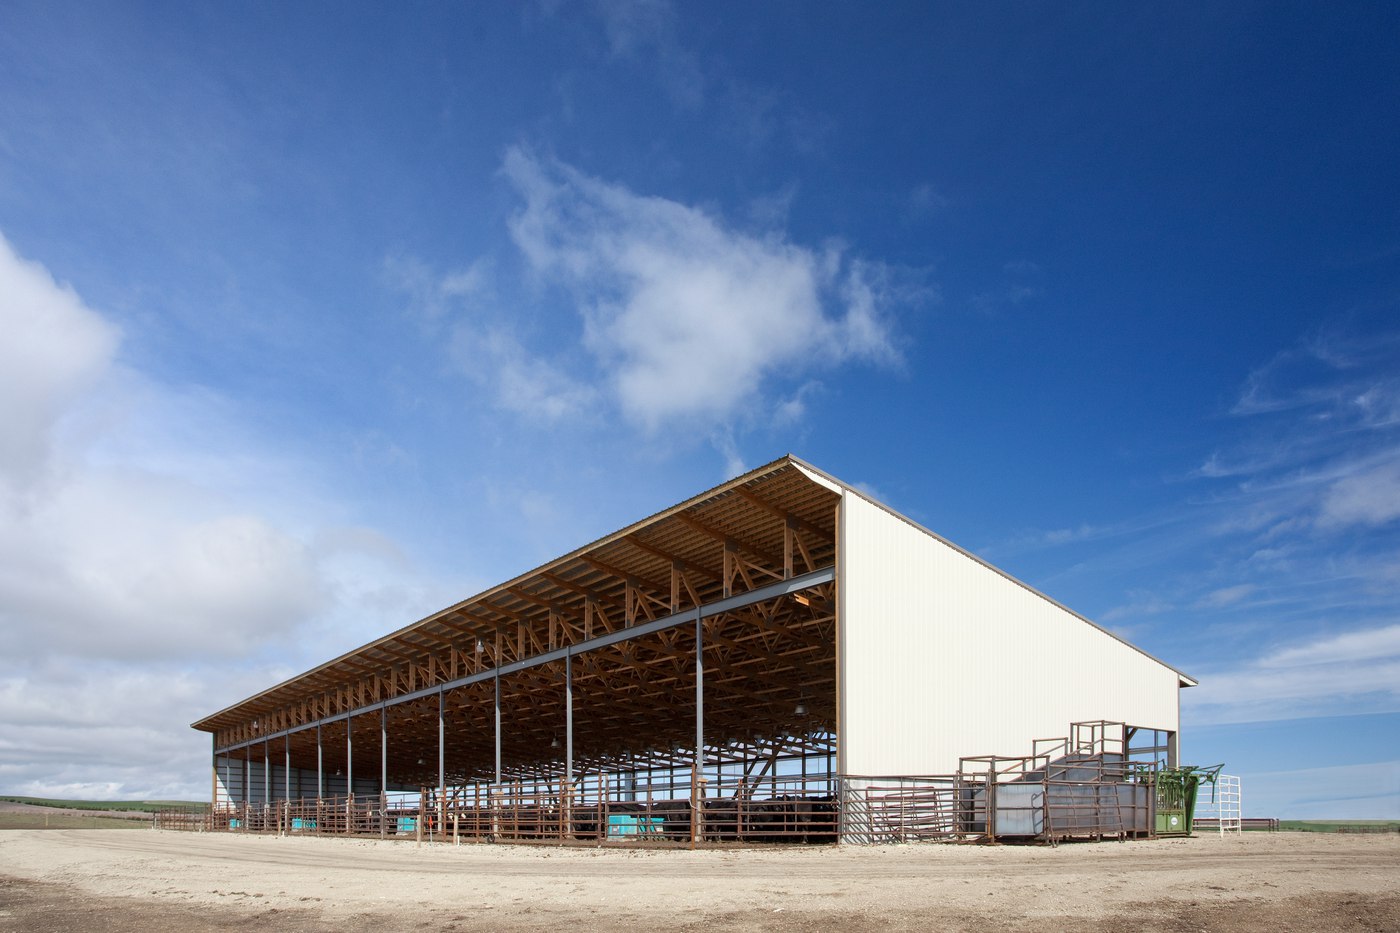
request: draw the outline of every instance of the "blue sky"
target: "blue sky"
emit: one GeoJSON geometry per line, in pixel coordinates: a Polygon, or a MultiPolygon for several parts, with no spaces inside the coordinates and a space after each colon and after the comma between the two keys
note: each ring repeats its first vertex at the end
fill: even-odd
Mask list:
{"type": "Polygon", "coordinates": [[[7,4],[0,22],[0,503],[0,791],[95,796],[198,796],[207,792],[207,742],[186,724],[262,687],[789,450],[844,478],[1202,680],[1183,700],[1185,758],[1243,774],[1247,812],[1288,817],[1400,817],[1400,126],[1400,10],[1392,4],[849,4],[692,4],[620,0],[569,4],[7,4]]]}

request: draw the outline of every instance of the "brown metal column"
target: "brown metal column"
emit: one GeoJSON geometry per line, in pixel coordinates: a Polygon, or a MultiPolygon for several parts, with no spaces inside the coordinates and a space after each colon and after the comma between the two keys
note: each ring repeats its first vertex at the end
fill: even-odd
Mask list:
{"type": "Polygon", "coordinates": [[[446,815],[445,754],[445,733],[444,692],[440,688],[438,694],[438,810],[437,823],[439,834],[444,830],[446,815]]]}
{"type": "Polygon", "coordinates": [[[386,838],[388,817],[387,808],[387,711],[385,706],[381,704],[381,765],[380,798],[380,838],[386,838]]]}
{"type": "Polygon", "coordinates": [[[704,673],[703,650],[703,618],[700,610],[697,606],[695,627],[696,681],[696,694],[695,748],[692,772],[691,842],[692,847],[703,839],[704,777],[704,673]]]}

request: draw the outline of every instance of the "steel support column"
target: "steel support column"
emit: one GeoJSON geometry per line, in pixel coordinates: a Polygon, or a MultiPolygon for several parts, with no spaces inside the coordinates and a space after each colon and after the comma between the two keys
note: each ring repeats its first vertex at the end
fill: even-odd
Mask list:
{"type": "Polygon", "coordinates": [[[502,781],[501,705],[500,682],[500,677],[498,672],[495,678],[495,705],[494,709],[495,731],[495,784],[500,785],[502,781]]]}
{"type": "Polygon", "coordinates": [[[445,726],[444,703],[444,692],[439,689],[438,698],[438,805],[439,815],[438,824],[440,831],[445,817],[445,726]]]}
{"type": "Polygon", "coordinates": [[[386,706],[380,706],[380,714],[381,760],[379,821],[381,839],[386,837],[388,816],[387,809],[387,710],[386,706]]]}
{"type": "Polygon", "coordinates": [[[692,845],[702,841],[703,831],[704,789],[704,673],[703,650],[703,616],[697,608],[695,624],[696,688],[695,751],[692,778],[692,845]]]}
{"type": "Polygon", "coordinates": [[[574,757],[573,714],[572,664],[572,654],[567,654],[566,659],[566,693],[565,697],[566,727],[566,780],[571,790],[573,784],[574,776],[573,771],[574,757]]]}
{"type": "Polygon", "coordinates": [[[322,734],[322,727],[318,722],[317,729],[317,791],[316,796],[318,801],[323,797],[324,791],[323,757],[322,734]]]}
{"type": "Polygon", "coordinates": [[[563,795],[564,823],[568,828],[565,832],[567,838],[572,838],[573,831],[574,771],[573,701],[572,676],[572,651],[565,655],[565,666],[566,680],[565,684],[566,740],[566,772],[565,791],[563,795]]]}

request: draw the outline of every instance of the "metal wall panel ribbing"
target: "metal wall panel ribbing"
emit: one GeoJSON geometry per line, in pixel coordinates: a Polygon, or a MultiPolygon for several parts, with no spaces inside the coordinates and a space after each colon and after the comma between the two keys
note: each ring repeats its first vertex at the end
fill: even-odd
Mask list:
{"type": "Polygon", "coordinates": [[[844,540],[841,558],[844,618],[841,652],[843,771],[861,776],[952,773],[962,755],[1028,755],[1032,739],[1064,736],[1069,722],[1105,719],[1173,731],[1178,728],[1178,673],[932,535],[848,490],[843,497],[844,540]]]}
{"type": "MultiPolygon", "coordinates": [[[[254,803],[264,803],[264,787],[270,788],[272,801],[283,799],[289,786],[292,799],[309,799],[317,797],[317,774],[315,770],[292,768],[289,773],[283,765],[275,762],[270,763],[266,781],[264,781],[264,764],[260,758],[247,763],[241,758],[218,756],[215,767],[216,802],[220,804],[239,803],[245,800],[254,803]],[[245,766],[251,779],[245,781],[245,766]]],[[[325,795],[346,794],[346,777],[337,774],[324,774],[325,795]]],[[[354,781],[356,794],[373,794],[379,791],[377,777],[357,777],[354,781]]],[[[415,791],[418,787],[391,783],[389,791],[415,791]]]]}

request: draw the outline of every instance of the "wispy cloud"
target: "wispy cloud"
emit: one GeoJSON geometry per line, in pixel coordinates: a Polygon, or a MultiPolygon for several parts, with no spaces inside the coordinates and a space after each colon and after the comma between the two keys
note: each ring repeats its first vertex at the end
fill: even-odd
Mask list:
{"type": "Polygon", "coordinates": [[[1247,583],[1219,588],[1211,591],[1198,601],[1198,606],[1205,608],[1219,608],[1236,605],[1255,592],[1258,587],[1254,584],[1247,583]]]}
{"type": "Polygon", "coordinates": [[[1339,528],[1357,524],[1374,526],[1388,523],[1400,517],[1400,459],[1368,469],[1341,476],[1325,489],[1318,511],[1318,524],[1326,528],[1339,528]]]}
{"type": "Polygon", "coordinates": [[[1039,264],[1026,260],[1013,260],[1004,263],[1000,280],[989,287],[973,295],[970,300],[972,307],[984,313],[990,314],[1010,309],[1041,295],[1042,287],[1038,284],[1043,270],[1039,264]]]}
{"type": "Polygon", "coordinates": [[[1195,724],[1242,722],[1400,710],[1400,624],[1346,632],[1282,646],[1251,662],[1202,674],[1201,686],[1183,694],[1183,705],[1195,724]]]}
{"type": "Polygon", "coordinates": [[[1400,402],[1393,373],[1400,371],[1400,340],[1389,334],[1364,339],[1329,330],[1325,337],[1311,337],[1250,373],[1219,425],[1217,446],[1189,475],[1164,476],[1162,490],[1178,492],[1176,500],[1139,519],[1026,533],[1002,547],[1023,553],[1062,553],[1073,565],[1035,581],[1076,576],[1106,581],[1121,573],[1131,583],[1125,598],[1096,614],[1102,622],[1133,627],[1148,645],[1200,677],[1202,686],[1183,695],[1188,723],[1240,722],[1400,709],[1400,655],[1393,609],[1400,601],[1400,426],[1391,414],[1400,402]],[[1137,571],[1146,566],[1175,568],[1146,587],[1137,571]]]}
{"type": "Polygon", "coordinates": [[[391,285],[410,297],[409,308],[419,316],[426,327],[433,328],[451,316],[491,298],[491,270],[489,261],[479,258],[462,269],[439,275],[421,260],[410,256],[396,255],[385,259],[385,275],[391,285]]]}
{"type": "Polygon", "coordinates": [[[451,358],[461,371],[493,393],[499,405],[509,412],[548,423],[588,417],[599,402],[598,392],[591,386],[569,374],[559,363],[530,352],[512,330],[504,324],[486,325],[469,319],[458,323],[454,328],[450,344],[451,358]]]}
{"type": "Polygon", "coordinates": [[[1245,785],[1245,815],[1250,817],[1283,816],[1306,819],[1400,819],[1400,759],[1375,762],[1283,771],[1256,772],[1248,775],[1245,785]]]}
{"type": "MultiPolygon", "coordinates": [[[[1257,661],[1260,668],[1281,668],[1353,661],[1370,663],[1380,659],[1400,659],[1400,624],[1341,634],[1297,646],[1277,650],[1257,661]]],[[[1400,691],[1400,680],[1393,685],[1400,691]]]]}
{"type": "Polygon", "coordinates": [[[695,54],[680,41],[676,8],[666,0],[596,0],[595,6],[604,29],[610,52],[613,56],[628,59],[647,58],[654,64],[656,71],[673,102],[678,106],[687,109],[697,108],[703,103],[706,92],[706,78],[695,54]]]}
{"type": "Polygon", "coordinates": [[[906,204],[906,215],[913,220],[920,220],[928,218],[945,208],[949,203],[949,198],[931,183],[925,182],[915,186],[909,193],[906,204]]]}

